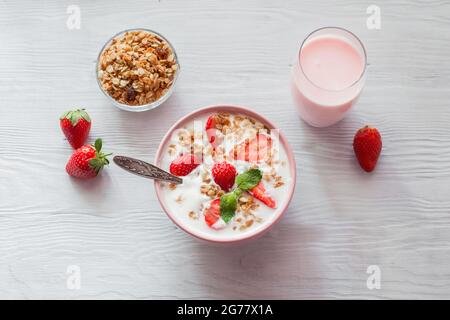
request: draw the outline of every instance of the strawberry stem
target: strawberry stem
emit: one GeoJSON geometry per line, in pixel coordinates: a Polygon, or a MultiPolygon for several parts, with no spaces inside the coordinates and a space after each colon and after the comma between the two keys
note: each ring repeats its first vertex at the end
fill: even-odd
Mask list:
{"type": "Polygon", "coordinates": [[[71,110],[64,112],[60,118],[60,120],[67,119],[71,121],[72,126],[76,126],[81,119],[83,119],[87,121],[87,122],[91,122],[90,116],[88,114],[85,110],[84,108],[81,109],[71,110]]]}
{"type": "Polygon", "coordinates": [[[99,137],[95,142],[93,146],[96,150],[95,154],[95,158],[90,159],[89,161],[89,165],[96,170],[97,174],[101,171],[104,166],[109,164],[109,160],[107,157],[111,155],[112,155],[112,153],[108,153],[106,154],[101,152],[102,146],[102,141],[99,137]]]}

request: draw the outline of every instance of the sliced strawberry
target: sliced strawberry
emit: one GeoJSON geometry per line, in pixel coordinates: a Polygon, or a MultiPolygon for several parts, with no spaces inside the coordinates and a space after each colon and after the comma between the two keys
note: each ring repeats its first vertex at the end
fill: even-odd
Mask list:
{"type": "Polygon", "coordinates": [[[200,163],[200,161],[193,155],[188,153],[180,156],[171,162],[170,167],[170,173],[177,176],[185,176],[192,172],[200,163]]]}
{"type": "Polygon", "coordinates": [[[276,208],[277,204],[275,199],[273,199],[267,192],[261,180],[257,186],[250,190],[249,191],[254,197],[262,202],[266,205],[271,208],[276,208]]]}
{"type": "Polygon", "coordinates": [[[209,208],[206,209],[204,213],[205,221],[209,227],[213,228],[214,225],[221,219],[220,214],[220,198],[213,200],[210,205],[209,208]]]}
{"type": "Polygon", "coordinates": [[[264,134],[257,134],[254,138],[248,139],[236,146],[230,153],[230,158],[249,162],[258,162],[263,161],[269,157],[272,146],[272,141],[271,137],[264,134]]]}
{"type": "Polygon", "coordinates": [[[210,116],[209,117],[206,122],[205,129],[208,139],[211,144],[214,148],[221,144],[223,140],[223,136],[219,134],[220,131],[216,128],[217,124],[216,118],[217,116],[218,115],[214,114],[210,116]]]}
{"type": "Polygon", "coordinates": [[[263,161],[269,157],[272,146],[272,139],[268,136],[264,134],[257,134],[255,138],[250,141],[248,149],[248,156],[246,157],[246,161],[253,162],[263,161]]]}

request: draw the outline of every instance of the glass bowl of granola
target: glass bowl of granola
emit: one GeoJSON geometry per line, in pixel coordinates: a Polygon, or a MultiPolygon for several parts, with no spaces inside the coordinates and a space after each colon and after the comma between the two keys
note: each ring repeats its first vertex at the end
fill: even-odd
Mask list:
{"type": "Polygon", "coordinates": [[[180,71],[178,58],[175,50],[168,40],[158,33],[149,29],[140,28],[125,30],[114,35],[103,47],[98,56],[96,67],[96,75],[98,84],[101,90],[112,103],[119,108],[127,111],[138,112],[154,109],[167,100],[173,92],[178,75],[180,71]]]}
{"type": "Polygon", "coordinates": [[[175,123],[162,140],[155,157],[155,165],[183,179],[181,184],[155,181],[156,194],[162,208],[168,216],[178,227],[194,237],[214,243],[235,243],[261,236],[277,223],[286,210],[293,196],[296,182],[296,167],[293,152],[286,139],[277,127],[268,120],[253,110],[241,106],[225,105],[216,105],[195,110],[175,123]]]}

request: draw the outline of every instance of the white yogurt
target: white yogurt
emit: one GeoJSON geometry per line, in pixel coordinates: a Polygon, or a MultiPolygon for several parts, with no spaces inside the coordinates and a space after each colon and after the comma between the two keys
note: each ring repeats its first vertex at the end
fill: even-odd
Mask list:
{"type": "MultiPolygon", "coordinates": [[[[202,172],[210,172],[214,164],[214,160],[210,154],[205,154],[210,145],[204,129],[208,115],[193,120],[180,130],[174,133],[164,149],[160,166],[169,172],[170,163],[181,154],[190,151],[191,145],[180,143],[179,136],[190,135],[195,128],[195,143],[200,144],[203,140],[203,162],[187,176],[182,177],[183,182],[174,189],[170,188],[167,183],[162,183],[161,193],[163,201],[178,223],[193,231],[215,239],[227,239],[256,229],[263,228],[274,219],[276,210],[288,200],[288,190],[292,181],[290,174],[289,162],[287,156],[286,151],[279,141],[278,136],[273,129],[270,134],[273,142],[273,149],[279,164],[272,166],[264,162],[258,163],[258,168],[265,174],[270,174],[274,169],[277,176],[281,176],[281,181],[285,184],[280,187],[274,187],[275,183],[274,178],[269,182],[262,180],[267,192],[277,203],[277,209],[269,208],[257,199],[253,200],[260,205],[253,213],[255,220],[249,227],[241,229],[242,222],[237,222],[241,216],[241,221],[245,218],[242,213],[236,213],[235,217],[228,224],[220,219],[210,227],[206,224],[203,213],[213,199],[199,191],[203,181],[202,172]]],[[[236,169],[239,174],[247,170],[254,164],[245,161],[227,159],[236,169]]],[[[227,135],[221,145],[225,150],[225,155],[229,153],[239,140],[233,142],[231,138],[227,141],[227,135]]],[[[245,129],[241,141],[250,136],[254,129],[254,124],[245,129]]],[[[241,127],[249,126],[244,120],[241,127]]],[[[212,184],[215,183],[211,175],[212,184]]]]}

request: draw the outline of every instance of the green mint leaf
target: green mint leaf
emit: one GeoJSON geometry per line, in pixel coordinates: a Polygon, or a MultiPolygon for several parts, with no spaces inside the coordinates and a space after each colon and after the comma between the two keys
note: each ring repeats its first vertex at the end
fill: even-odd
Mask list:
{"type": "Polygon", "coordinates": [[[236,183],[238,188],[244,191],[249,190],[253,188],[257,185],[258,185],[262,178],[262,172],[258,169],[251,169],[239,175],[236,178],[236,183]]]}
{"type": "Polygon", "coordinates": [[[244,191],[239,188],[237,188],[234,190],[233,191],[235,194],[238,199],[242,194],[243,192],[244,191]]]}
{"type": "Polygon", "coordinates": [[[229,192],[231,193],[224,194],[220,199],[220,209],[221,217],[227,224],[234,217],[237,206],[237,197],[235,193],[233,192],[229,192]]]}

